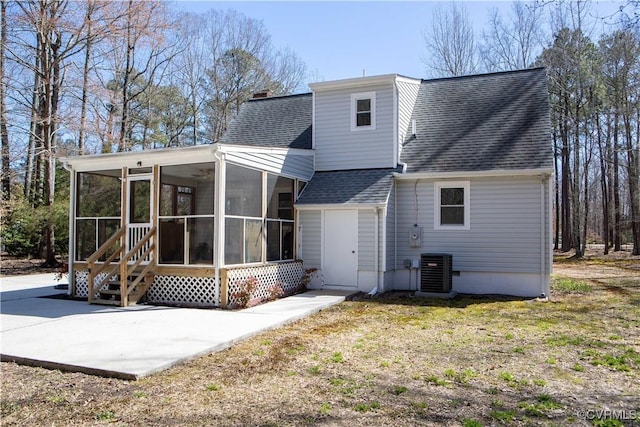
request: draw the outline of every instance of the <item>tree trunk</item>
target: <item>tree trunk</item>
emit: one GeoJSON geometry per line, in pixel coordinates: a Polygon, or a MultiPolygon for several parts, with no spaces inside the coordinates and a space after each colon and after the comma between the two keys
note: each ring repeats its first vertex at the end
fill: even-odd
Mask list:
{"type": "Polygon", "coordinates": [[[6,0],[0,0],[0,18],[1,22],[0,33],[0,140],[1,148],[2,178],[1,182],[2,190],[2,200],[9,200],[11,197],[11,180],[10,161],[9,138],[7,124],[6,91],[5,74],[5,48],[7,41],[6,6],[6,0]]]}
{"type": "Polygon", "coordinates": [[[619,153],[618,155],[619,147],[618,139],[619,127],[619,116],[617,111],[614,114],[613,145],[613,184],[614,214],[613,239],[614,247],[614,251],[621,251],[621,217],[620,194],[619,163],[619,153]]]}
{"type": "Polygon", "coordinates": [[[554,243],[554,250],[559,250],[560,228],[560,205],[559,178],[557,156],[559,151],[558,144],[558,137],[554,126],[553,134],[554,154],[554,163],[553,161],[554,169],[554,185],[555,213],[554,212],[555,220],[554,243]]]}
{"type": "Polygon", "coordinates": [[[626,112],[623,118],[625,132],[627,161],[627,171],[630,202],[630,216],[633,245],[633,255],[640,255],[640,192],[638,187],[639,183],[637,157],[634,148],[630,112],[626,112]]]}
{"type": "Polygon", "coordinates": [[[563,118],[561,124],[560,136],[562,140],[561,159],[561,204],[562,214],[561,221],[562,233],[561,252],[567,252],[570,250],[572,245],[571,226],[571,207],[570,184],[571,180],[570,175],[570,154],[567,118],[568,116],[568,96],[565,93],[563,118]]]}
{"type": "Polygon", "coordinates": [[[129,89],[130,79],[133,67],[133,59],[134,47],[132,37],[132,24],[131,20],[132,16],[133,0],[129,0],[127,12],[126,45],[127,43],[125,71],[124,71],[122,89],[122,93],[120,133],[119,137],[118,150],[120,152],[127,150],[127,141],[129,122],[129,89]]]}
{"type": "MultiPolygon", "coordinates": [[[[36,154],[37,116],[39,98],[38,95],[40,88],[40,76],[38,72],[34,72],[34,79],[31,104],[30,130],[27,154],[27,160],[24,185],[24,194],[27,201],[33,201],[33,196],[32,191],[34,188],[34,179],[37,174],[35,170],[36,166],[36,154]]],[[[36,53],[35,58],[34,70],[39,70],[40,66],[40,55],[36,53]]],[[[40,49],[40,42],[37,42],[37,49],[40,49]]],[[[37,39],[41,38],[38,34],[37,39]]]]}
{"type": "Polygon", "coordinates": [[[607,155],[602,142],[602,131],[600,121],[600,114],[596,114],[596,126],[598,147],[599,151],[600,167],[600,185],[602,194],[601,198],[603,218],[602,219],[602,237],[604,245],[604,255],[609,254],[609,211],[608,200],[607,169],[606,163],[607,155]]]}
{"type": "Polygon", "coordinates": [[[86,121],[87,111],[88,86],[89,80],[90,63],[92,44],[92,23],[93,3],[89,2],[87,5],[87,13],[85,18],[87,23],[87,38],[85,48],[85,53],[83,75],[83,80],[81,100],[80,125],[78,140],[78,152],[80,155],[84,154],[85,148],[86,121]]]}

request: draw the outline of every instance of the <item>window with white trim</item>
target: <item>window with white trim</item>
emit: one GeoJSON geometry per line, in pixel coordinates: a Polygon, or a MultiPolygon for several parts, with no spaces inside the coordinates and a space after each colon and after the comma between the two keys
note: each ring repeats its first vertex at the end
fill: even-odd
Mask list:
{"type": "Polygon", "coordinates": [[[458,181],[454,182],[446,181],[435,183],[434,188],[435,193],[434,198],[434,228],[441,230],[466,230],[470,229],[470,185],[469,181],[458,181]]]}
{"type": "Polygon", "coordinates": [[[364,130],[375,130],[376,126],[376,96],[375,92],[367,92],[363,93],[351,94],[351,131],[364,130]]]}

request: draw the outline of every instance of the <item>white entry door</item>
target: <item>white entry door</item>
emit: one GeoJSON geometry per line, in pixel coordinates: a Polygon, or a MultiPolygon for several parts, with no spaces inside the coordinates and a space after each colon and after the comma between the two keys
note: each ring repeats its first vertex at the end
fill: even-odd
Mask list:
{"type": "MultiPolygon", "coordinates": [[[[148,233],[152,226],[152,216],[151,216],[153,201],[153,182],[152,175],[129,175],[127,182],[127,223],[126,248],[127,252],[136,246],[141,239],[148,233]]],[[[148,249],[148,244],[145,244],[129,262],[133,262],[148,249]]],[[[146,263],[150,260],[146,258],[142,263],[146,263]]]]}
{"type": "Polygon", "coordinates": [[[339,286],[357,287],[358,250],[358,212],[355,210],[325,210],[324,220],[323,265],[322,269],[325,285],[339,286]]]}

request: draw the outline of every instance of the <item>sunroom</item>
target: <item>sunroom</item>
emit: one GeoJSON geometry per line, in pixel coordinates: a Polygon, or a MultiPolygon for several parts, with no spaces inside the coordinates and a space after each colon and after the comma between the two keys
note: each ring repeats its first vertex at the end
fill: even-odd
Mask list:
{"type": "Polygon", "coordinates": [[[89,302],[124,306],[140,301],[156,304],[201,307],[224,307],[238,305],[237,296],[247,278],[256,278],[257,286],[253,293],[254,298],[266,298],[276,287],[288,294],[301,287],[302,261],[298,260],[298,232],[294,202],[313,173],[313,154],[312,150],[276,147],[265,148],[222,144],[212,144],[192,147],[72,157],[61,160],[71,173],[70,240],[70,292],[72,296],[86,298],[89,302]]]}

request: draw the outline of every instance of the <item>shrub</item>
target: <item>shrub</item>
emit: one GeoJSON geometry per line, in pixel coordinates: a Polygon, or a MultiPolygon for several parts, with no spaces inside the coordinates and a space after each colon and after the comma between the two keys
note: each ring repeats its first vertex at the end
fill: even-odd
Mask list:
{"type": "Polygon", "coordinates": [[[43,206],[34,208],[23,198],[18,198],[3,204],[1,213],[2,219],[1,236],[4,247],[8,254],[13,256],[24,257],[28,256],[38,258],[43,243],[42,238],[43,227],[48,223],[52,223],[55,231],[55,248],[57,253],[68,253],[68,199],[56,200],[50,209],[43,206]]]}
{"type": "Polygon", "coordinates": [[[285,296],[285,293],[280,282],[276,282],[276,283],[268,287],[266,301],[272,301],[285,296]]]}
{"type": "Polygon", "coordinates": [[[249,302],[252,298],[254,292],[258,285],[258,281],[256,277],[251,276],[239,282],[239,290],[231,295],[233,299],[237,300],[236,304],[238,308],[245,308],[249,302]]]}

